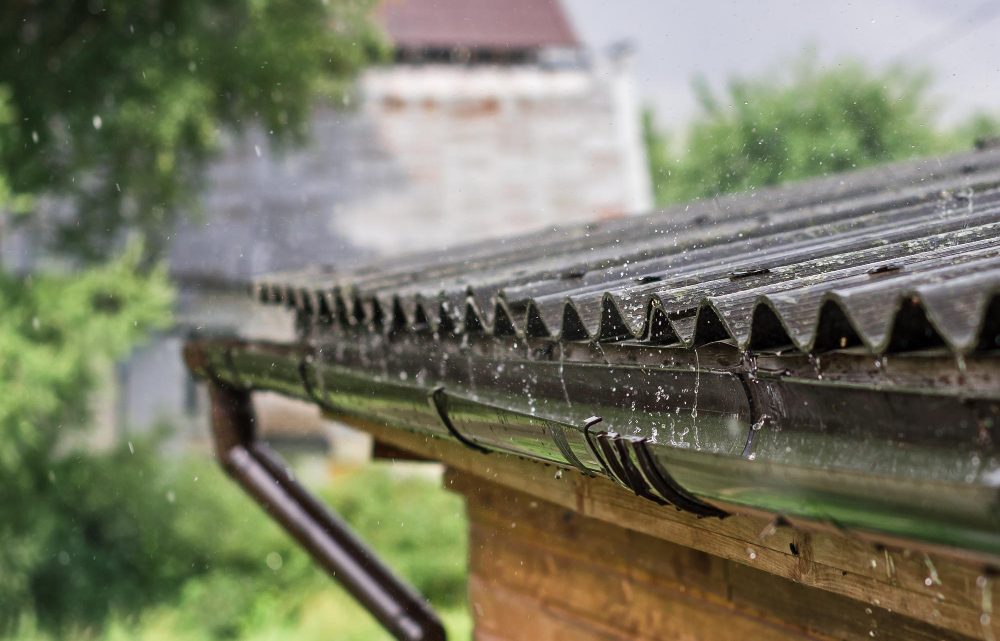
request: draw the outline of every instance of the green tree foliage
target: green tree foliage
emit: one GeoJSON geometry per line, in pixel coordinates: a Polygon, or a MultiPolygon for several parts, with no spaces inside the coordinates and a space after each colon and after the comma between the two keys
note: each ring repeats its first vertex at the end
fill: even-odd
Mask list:
{"type": "Polygon", "coordinates": [[[23,279],[0,273],[0,388],[0,544],[0,623],[9,622],[16,613],[28,610],[36,603],[32,589],[40,571],[59,552],[59,531],[67,522],[56,497],[56,468],[65,457],[59,455],[70,447],[66,436],[87,421],[90,394],[104,365],[126,353],[144,334],[168,322],[172,294],[159,270],[144,274],[137,269],[141,252],[136,246],[121,258],[72,276],[33,275],[23,279]]]}
{"type": "Polygon", "coordinates": [[[191,205],[205,161],[216,147],[221,129],[259,124],[278,138],[301,133],[317,97],[334,95],[340,82],[381,51],[380,39],[367,20],[367,1],[283,0],[127,0],[112,2],[97,0],[11,0],[0,4],[0,97],[6,96],[3,141],[0,145],[0,178],[17,194],[55,193],[72,199],[78,213],[60,229],[59,237],[88,258],[101,258],[119,240],[115,232],[127,226],[147,230],[150,244],[166,236],[178,208],[191,205]]]}
{"type": "MultiPolygon", "coordinates": [[[[381,41],[367,20],[367,0],[328,3],[324,0],[12,0],[0,4],[0,235],[31,216],[42,198],[61,203],[71,215],[47,221],[61,270],[16,274],[0,269],[0,573],[0,632],[30,615],[47,627],[98,625],[109,609],[129,610],[181,589],[181,578],[212,563],[239,567],[246,559],[194,541],[217,527],[209,515],[197,536],[175,521],[163,499],[167,473],[149,458],[135,459],[130,452],[99,458],[79,446],[100,374],[153,331],[169,326],[173,292],[156,258],[178,211],[193,204],[201,176],[222,132],[262,125],[278,142],[299,140],[316,100],[336,96],[354,71],[381,51],[381,41]]],[[[220,514],[207,498],[204,515],[220,514]]]]}
{"type": "Polygon", "coordinates": [[[696,85],[701,110],[682,138],[682,148],[674,151],[654,129],[648,116],[645,122],[646,138],[657,201],[664,204],[760,187],[812,176],[831,174],[883,162],[955,149],[956,136],[942,134],[935,128],[935,113],[928,95],[928,76],[896,67],[878,74],[853,61],[821,68],[811,56],[792,65],[785,72],[757,79],[738,79],[730,82],[723,96],[716,95],[703,84],[696,85]]]}
{"type": "Polygon", "coordinates": [[[985,143],[994,144],[1000,136],[1000,117],[987,113],[980,112],[974,114],[967,120],[959,125],[953,133],[954,145],[960,149],[968,149],[979,146],[985,143]]]}

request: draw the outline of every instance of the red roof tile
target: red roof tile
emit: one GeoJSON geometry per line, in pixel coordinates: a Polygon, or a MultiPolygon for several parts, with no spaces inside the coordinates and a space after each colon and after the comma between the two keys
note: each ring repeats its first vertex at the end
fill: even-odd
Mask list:
{"type": "Polygon", "coordinates": [[[405,49],[466,47],[472,49],[512,50],[556,46],[576,46],[578,41],[558,0],[386,0],[378,10],[382,24],[397,47],[405,49]]]}

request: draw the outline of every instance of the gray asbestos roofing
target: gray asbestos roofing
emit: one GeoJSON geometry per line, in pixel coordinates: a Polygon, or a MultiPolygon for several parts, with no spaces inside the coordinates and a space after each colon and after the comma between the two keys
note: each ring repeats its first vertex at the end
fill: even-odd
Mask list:
{"type": "Polygon", "coordinates": [[[957,354],[1000,347],[1000,149],[984,151],[903,163],[673,207],[653,214],[560,229],[499,241],[477,243],[448,252],[403,257],[336,273],[320,268],[265,277],[254,285],[260,300],[328,314],[337,324],[371,332],[477,333],[605,342],[628,340],[689,347],[729,339],[741,349],[767,350],[793,347],[812,353],[862,345],[875,354],[945,345],[957,354]]]}
{"type": "Polygon", "coordinates": [[[652,501],[708,517],[752,509],[863,533],[959,547],[1000,560],[1000,371],[1000,149],[911,162],[674,207],[658,213],[471,245],[438,254],[405,257],[338,272],[321,268],[263,278],[254,289],[261,301],[297,308],[301,334],[292,346],[226,341],[204,346],[201,374],[239,389],[272,390],[313,401],[331,413],[457,441],[479,452],[501,452],[604,476],[652,501]]]}

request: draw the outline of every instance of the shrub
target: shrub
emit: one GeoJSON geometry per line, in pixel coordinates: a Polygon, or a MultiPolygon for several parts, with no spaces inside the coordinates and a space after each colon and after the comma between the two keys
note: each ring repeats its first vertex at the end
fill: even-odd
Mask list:
{"type": "MultiPolygon", "coordinates": [[[[7,620],[7,630],[25,638],[45,632],[65,638],[75,630],[101,630],[114,620],[118,626],[138,625],[147,612],[176,608],[170,625],[200,638],[222,639],[243,638],[257,630],[278,625],[294,626],[302,606],[313,594],[332,589],[332,583],[295,544],[203,454],[171,459],[160,455],[155,441],[134,443],[104,454],[75,453],[53,464],[47,488],[36,494],[31,522],[46,524],[35,532],[34,547],[45,552],[6,579],[26,586],[25,595],[7,620]]],[[[402,574],[437,605],[455,608],[464,604],[466,542],[461,500],[430,479],[399,476],[383,465],[372,464],[321,489],[324,497],[402,574]]]]}

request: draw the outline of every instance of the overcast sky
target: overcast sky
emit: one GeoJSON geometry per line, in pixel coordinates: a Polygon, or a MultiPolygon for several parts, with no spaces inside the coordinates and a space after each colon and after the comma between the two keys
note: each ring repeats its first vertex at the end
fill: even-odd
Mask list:
{"type": "Polygon", "coordinates": [[[635,74],[643,100],[654,107],[661,124],[674,128],[690,117],[695,108],[690,82],[695,75],[703,75],[713,87],[721,87],[730,76],[771,74],[782,61],[791,59],[807,45],[814,48],[825,65],[846,57],[858,58],[880,67],[905,58],[911,65],[930,69],[936,79],[934,93],[940,100],[944,120],[952,120],[980,109],[1000,114],[1000,0],[883,0],[859,2],[829,2],[781,0],[764,0],[727,2],[664,0],[562,0],[580,37],[589,47],[602,48],[620,40],[630,40],[636,49],[635,74]]]}

